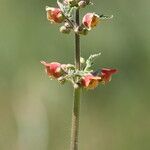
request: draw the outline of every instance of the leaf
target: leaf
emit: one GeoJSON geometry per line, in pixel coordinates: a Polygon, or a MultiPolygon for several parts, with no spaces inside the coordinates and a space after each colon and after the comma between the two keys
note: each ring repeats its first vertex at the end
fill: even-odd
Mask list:
{"type": "Polygon", "coordinates": [[[70,17],[72,16],[72,12],[74,8],[69,6],[70,5],[65,5],[61,2],[58,0],[57,1],[57,3],[62,12],[63,12],[64,16],[71,18],[70,17]]]}
{"type": "Polygon", "coordinates": [[[63,4],[58,0],[57,1],[57,3],[62,12],[65,12],[65,8],[63,4]]]}
{"type": "Polygon", "coordinates": [[[66,12],[68,17],[71,17],[74,10],[74,7],[69,7],[71,6],[68,7],[66,12]]]}
{"type": "Polygon", "coordinates": [[[101,53],[96,54],[90,55],[90,56],[86,61],[86,66],[84,70],[87,71],[92,71],[91,68],[91,67],[93,64],[95,58],[101,55],[101,53]]]}
{"type": "Polygon", "coordinates": [[[109,16],[103,15],[104,14],[100,15],[100,18],[103,20],[108,20],[113,18],[113,15],[109,16]]]}

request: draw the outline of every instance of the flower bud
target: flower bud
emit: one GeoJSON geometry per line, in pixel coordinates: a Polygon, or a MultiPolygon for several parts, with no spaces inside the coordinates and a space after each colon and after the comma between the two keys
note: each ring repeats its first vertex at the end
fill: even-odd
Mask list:
{"type": "Polygon", "coordinates": [[[59,30],[60,30],[61,33],[69,34],[71,31],[71,29],[66,27],[67,26],[61,26],[59,30]]]}
{"type": "Polygon", "coordinates": [[[64,25],[67,29],[68,28],[72,29],[72,25],[71,27],[70,23],[66,22],[65,21],[64,25]]]}
{"type": "Polygon", "coordinates": [[[88,33],[88,29],[87,29],[81,25],[81,26],[76,27],[74,30],[75,33],[83,35],[87,35],[88,33]]]}
{"type": "Polygon", "coordinates": [[[88,13],[83,17],[82,22],[82,24],[89,30],[90,30],[97,25],[100,20],[100,18],[97,14],[93,13],[88,13]]]}
{"type": "Polygon", "coordinates": [[[85,63],[85,59],[82,57],[80,57],[80,63],[83,64],[85,63]]]}
{"type": "Polygon", "coordinates": [[[47,19],[52,23],[62,23],[65,19],[65,18],[62,11],[61,12],[60,8],[57,8],[49,7],[47,5],[46,9],[47,15],[47,19]]]}
{"type": "Polygon", "coordinates": [[[78,3],[78,5],[81,9],[82,8],[86,7],[87,5],[86,1],[82,0],[78,3]]]}
{"type": "Polygon", "coordinates": [[[77,26],[76,28],[75,26],[74,32],[78,34],[81,34],[79,33],[83,30],[83,26],[77,26]]]}

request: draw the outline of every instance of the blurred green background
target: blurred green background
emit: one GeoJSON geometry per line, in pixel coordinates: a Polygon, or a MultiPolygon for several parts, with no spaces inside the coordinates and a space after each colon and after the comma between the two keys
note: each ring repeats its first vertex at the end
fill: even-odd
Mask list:
{"type": "MultiPolygon", "coordinates": [[[[45,9],[45,5],[55,6],[56,1],[44,0],[0,0],[0,150],[69,150],[70,136],[72,97],[72,86],[68,84],[61,86],[55,81],[50,81],[44,72],[43,67],[40,63],[40,60],[53,61],[58,61],[64,63],[73,63],[74,45],[74,34],[64,35],[58,32],[59,25],[52,25],[46,20],[45,9]]],[[[97,60],[96,67],[110,67],[117,68],[119,72],[107,86],[99,86],[95,91],[83,91],[82,96],[82,103],[80,129],[80,150],[150,150],[150,89],[149,91],[150,75],[150,43],[150,0],[120,0],[112,0],[93,0],[96,4],[83,10],[82,14],[94,11],[100,14],[114,14],[114,19],[110,21],[102,22],[98,27],[94,29],[85,37],[81,38],[82,56],[86,58],[91,54],[99,52],[103,53],[97,60]]]]}

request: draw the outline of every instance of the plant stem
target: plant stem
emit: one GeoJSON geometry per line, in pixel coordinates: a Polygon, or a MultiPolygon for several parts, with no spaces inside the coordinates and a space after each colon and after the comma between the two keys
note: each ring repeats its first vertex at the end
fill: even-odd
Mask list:
{"type": "MultiPolygon", "coordinates": [[[[71,141],[70,150],[78,150],[78,144],[79,128],[79,121],[80,105],[80,87],[76,88],[74,88],[74,100],[72,114],[72,121],[71,136],[71,141]]],[[[80,38],[79,34],[75,34],[75,65],[77,70],[80,70],[80,38]]],[[[77,9],[76,12],[76,23],[78,26],[80,22],[79,21],[79,9],[77,9]]]]}
{"type": "MultiPolygon", "coordinates": [[[[75,63],[76,69],[80,70],[80,35],[76,33],[75,36],[75,63]]],[[[79,15],[79,9],[77,9],[76,12],[76,24],[79,26],[80,23],[79,18],[80,20],[79,15]]]]}
{"type": "Polygon", "coordinates": [[[70,150],[78,150],[78,144],[79,128],[79,120],[80,104],[80,88],[76,88],[78,89],[74,89],[74,101],[73,108],[72,117],[72,121],[71,136],[71,143],[70,150]]]}

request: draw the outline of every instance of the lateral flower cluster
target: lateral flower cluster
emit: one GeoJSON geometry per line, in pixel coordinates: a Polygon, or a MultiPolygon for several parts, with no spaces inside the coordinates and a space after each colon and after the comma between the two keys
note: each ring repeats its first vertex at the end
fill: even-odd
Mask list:
{"type": "Polygon", "coordinates": [[[112,75],[116,73],[117,73],[117,71],[116,69],[106,68],[98,69],[97,71],[93,71],[91,68],[93,63],[93,59],[98,56],[100,55],[98,54],[94,54],[89,57],[86,62],[82,64],[82,69],[80,70],[76,70],[74,65],[70,64],[63,64],[56,62],[46,63],[48,62],[42,61],[40,62],[44,65],[46,74],[51,78],[54,79],[58,80],[61,84],[63,84],[67,81],[70,81],[73,85],[75,87],[82,87],[86,89],[92,89],[96,88],[99,84],[106,84],[111,81],[112,75]]]}
{"type": "Polygon", "coordinates": [[[47,18],[51,23],[55,23],[59,24],[63,23],[59,30],[63,33],[68,34],[72,31],[71,30],[78,34],[85,35],[92,29],[98,25],[101,21],[102,20],[106,19],[110,19],[113,17],[111,16],[99,15],[94,12],[89,12],[83,16],[82,21],[83,22],[79,25],[76,24],[74,20],[74,14],[73,16],[74,10],[83,8],[87,6],[92,4],[93,3],[89,1],[91,0],[65,0],[62,2],[60,2],[59,0],[57,1],[58,7],[52,7],[46,6],[46,10],[47,18]]]}

